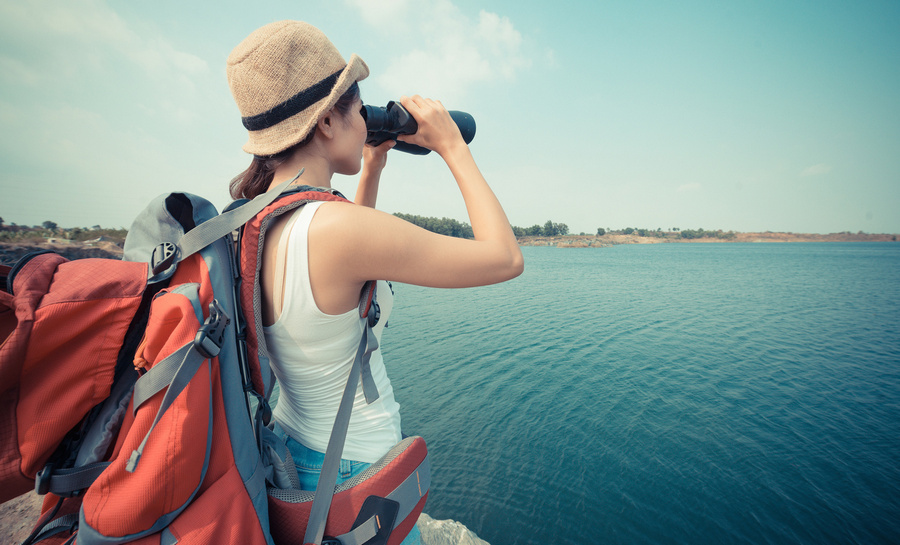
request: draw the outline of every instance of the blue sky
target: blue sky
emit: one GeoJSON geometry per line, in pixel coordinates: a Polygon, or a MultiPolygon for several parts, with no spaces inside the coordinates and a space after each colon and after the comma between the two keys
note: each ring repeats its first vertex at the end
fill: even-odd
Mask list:
{"type": "MultiPolygon", "coordinates": [[[[180,190],[204,195],[220,208],[228,203],[227,182],[250,162],[240,148],[246,137],[225,79],[225,60],[232,48],[257,27],[279,19],[302,19],[322,29],[345,56],[360,54],[372,71],[362,85],[363,100],[380,106],[402,94],[417,93],[441,99],[448,108],[471,112],[479,125],[472,151],[515,226],[563,222],[575,233],[626,227],[812,232],[900,232],[900,2],[779,1],[683,2],[610,1],[570,2],[435,0],[371,0],[219,2],[92,0],[42,1],[0,0],[0,218],[27,226],[50,220],[64,226],[126,227],[149,199],[165,191],[180,190]]],[[[439,157],[391,153],[378,204],[382,210],[467,220],[462,199],[439,157]]],[[[352,196],[355,179],[337,176],[335,186],[352,196]]]]}

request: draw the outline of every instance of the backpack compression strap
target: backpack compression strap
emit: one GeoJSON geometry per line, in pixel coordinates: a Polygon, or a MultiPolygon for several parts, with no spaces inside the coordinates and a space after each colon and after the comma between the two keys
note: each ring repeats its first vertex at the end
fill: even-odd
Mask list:
{"type": "Polygon", "coordinates": [[[151,266],[149,284],[168,277],[167,272],[174,270],[173,266],[217,240],[227,235],[249,221],[270,204],[280,197],[284,190],[301,176],[305,170],[301,169],[293,179],[285,182],[267,192],[261,194],[252,200],[232,210],[225,212],[198,225],[183,235],[176,244],[164,243],[154,251],[151,266]]]}
{"type": "Polygon", "coordinates": [[[327,448],[312,504],[303,544],[321,544],[334,491],[358,382],[362,380],[368,404],[379,397],[368,365],[371,355],[378,347],[378,342],[372,329],[378,319],[380,313],[374,299],[375,291],[375,282],[369,282],[364,289],[360,304],[360,316],[365,325],[354,361],[342,397],[327,448]],[[374,389],[374,397],[370,398],[367,385],[374,389]]]}

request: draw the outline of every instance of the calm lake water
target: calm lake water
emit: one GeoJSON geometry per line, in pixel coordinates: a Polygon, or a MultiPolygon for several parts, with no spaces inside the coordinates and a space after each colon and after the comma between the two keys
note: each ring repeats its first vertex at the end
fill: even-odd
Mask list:
{"type": "Polygon", "coordinates": [[[790,244],[682,244],[630,245],[599,249],[524,248],[527,271],[518,279],[501,285],[467,290],[433,290],[395,283],[395,310],[384,338],[384,353],[407,432],[425,436],[432,454],[433,484],[426,510],[432,517],[457,519],[493,544],[680,543],[900,543],[900,243],[794,243],[790,244]]]}

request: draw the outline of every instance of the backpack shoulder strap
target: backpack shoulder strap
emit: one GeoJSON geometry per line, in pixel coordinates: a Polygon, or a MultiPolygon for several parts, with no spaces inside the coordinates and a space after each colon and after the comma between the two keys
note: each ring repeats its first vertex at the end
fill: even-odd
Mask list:
{"type": "MultiPolygon", "coordinates": [[[[255,391],[267,398],[274,384],[268,371],[269,363],[261,317],[261,293],[259,289],[262,251],[269,227],[279,217],[311,201],[350,202],[337,191],[295,185],[281,189],[275,188],[271,193],[276,193],[275,198],[266,206],[245,223],[241,231],[238,258],[241,278],[240,293],[240,305],[247,323],[246,340],[246,347],[252,382],[255,391]]],[[[251,201],[235,209],[239,210],[255,202],[251,201]]]]}
{"type": "MultiPolygon", "coordinates": [[[[327,448],[304,538],[304,543],[321,543],[327,517],[334,491],[334,487],[354,401],[357,384],[361,383],[367,404],[375,401],[379,396],[369,365],[371,354],[379,347],[373,328],[381,316],[375,297],[376,281],[368,281],[360,294],[359,314],[363,330],[358,348],[341,400],[327,448]]],[[[264,335],[262,329],[259,282],[261,267],[261,254],[267,230],[274,219],[312,201],[327,201],[348,202],[341,194],[304,186],[279,191],[278,196],[267,204],[246,223],[241,235],[240,252],[240,264],[242,280],[241,305],[250,328],[246,335],[247,351],[253,369],[258,372],[269,367],[264,335]]],[[[279,246],[288,238],[292,224],[300,214],[296,214],[283,231],[279,246]]],[[[280,246],[276,263],[278,270],[283,269],[284,249],[280,246]]],[[[267,398],[270,386],[267,384],[258,390],[267,398]]],[[[254,386],[259,388],[256,383],[260,378],[254,377],[254,386]]],[[[276,286],[276,294],[283,290],[276,286]]]]}

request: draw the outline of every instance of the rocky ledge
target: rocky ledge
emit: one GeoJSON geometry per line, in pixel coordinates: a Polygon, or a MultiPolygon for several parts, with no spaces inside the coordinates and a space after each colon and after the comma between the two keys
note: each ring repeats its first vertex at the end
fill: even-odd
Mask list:
{"type": "Polygon", "coordinates": [[[422,537],[422,545],[489,545],[487,542],[481,539],[473,532],[459,522],[452,520],[435,520],[423,512],[419,518],[417,524],[420,530],[422,537]]]}
{"type": "MultiPolygon", "coordinates": [[[[40,513],[42,497],[30,492],[0,505],[0,543],[21,543],[28,537],[40,513]]],[[[485,541],[478,538],[476,534],[457,521],[449,520],[436,520],[424,513],[419,518],[417,523],[422,536],[422,545],[490,545],[485,541]]]]}

